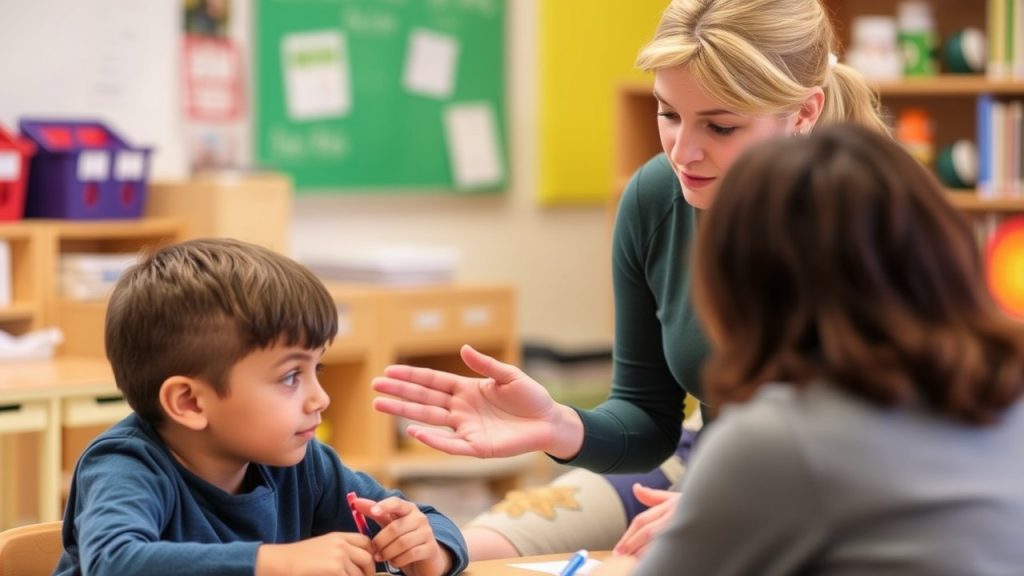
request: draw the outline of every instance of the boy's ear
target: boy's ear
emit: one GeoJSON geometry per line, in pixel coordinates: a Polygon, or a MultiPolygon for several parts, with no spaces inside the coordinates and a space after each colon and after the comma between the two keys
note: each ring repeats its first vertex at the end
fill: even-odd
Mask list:
{"type": "Polygon", "coordinates": [[[207,414],[204,408],[204,395],[209,392],[208,387],[198,380],[183,376],[171,376],[164,381],[159,392],[159,401],[168,419],[185,427],[195,431],[203,430],[208,424],[207,414]]]}

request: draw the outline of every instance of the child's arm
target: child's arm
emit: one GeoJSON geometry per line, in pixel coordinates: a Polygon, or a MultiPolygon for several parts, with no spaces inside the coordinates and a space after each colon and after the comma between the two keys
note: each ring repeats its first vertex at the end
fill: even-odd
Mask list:
{"type": "Polygon", "coordinates": [[[440,576],[450,573],[454,563],[452,553],[447,547],[440,544],[426,514],[415,504],[397,497],[390,497],[378,502],[365,499],[357,499],[354,504],[358,510],[378,523],[383,528],[373,537],[373,545],[381,561],[385,561],[411,576],[440,576]]]}
{"type": "Polygon", "coordinates": [[[289,544],[264,544],[259,547],[256,559],[255,576],[271,576],[301,574],[337,574],[370,576],[374,574],[376,565],[370,549],[370,540],[361,534],[335,532],[289,544]]]}

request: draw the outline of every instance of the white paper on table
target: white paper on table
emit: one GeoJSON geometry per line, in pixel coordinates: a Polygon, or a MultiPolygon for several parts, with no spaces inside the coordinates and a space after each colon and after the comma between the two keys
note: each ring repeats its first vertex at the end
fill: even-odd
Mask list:
{"type": "Polygon", "coordinates": [[[288,114],[292,119],[301,120],[346,116],[352,106],[351,84],[349,72],[350,64],[345,34],[336,30],[291,33],[281,40],[281,58],[288,114]]]}
{"type": "Polygon", "coordinates": [[[449,105],[443,112],[445,129],[453,179],[457,188],[470,188],[497,184],[503,178],[503,168],[499,152],[499,143],[494,111],[491,105],[486,102],[449,105]]]}
{"type": "Polygon", "coordinates": [[[453,94],[456,74],[459,44],[454,37],[429,30],[420,28],[411,31],[404,65],[403,84],[408,92],[444,99],[448,98],[453,94]]]}
{"type": "MultiPolygon", "coordinates": [[[[540,562],[526,563],[514,563],[508,565],[511,567],[549,574],[558,575],[565,567],[569,560],[563,561],[540,562]]],[[[584,575],[589,574],[602,564],[602,562],[593,558],[588,558],[586,562],[575,574],[584,575]]]]}

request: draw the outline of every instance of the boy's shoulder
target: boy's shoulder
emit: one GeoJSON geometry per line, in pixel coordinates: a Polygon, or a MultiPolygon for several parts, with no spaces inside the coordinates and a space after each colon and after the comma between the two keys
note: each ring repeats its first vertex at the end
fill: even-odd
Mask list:
{"type": "Polygon", "coordinates": [[[85,449],[79,459],[79,466],[114,465],[115,462],[122,462],[127,459],[137,459],[146,461],[147,466],[165,469],[174,466],[171,457],[163,441],[153,428],[133,413],[129,415],[95,437],[85,449]],[[109,458],[116,455],[118,458],[109,458]]]}

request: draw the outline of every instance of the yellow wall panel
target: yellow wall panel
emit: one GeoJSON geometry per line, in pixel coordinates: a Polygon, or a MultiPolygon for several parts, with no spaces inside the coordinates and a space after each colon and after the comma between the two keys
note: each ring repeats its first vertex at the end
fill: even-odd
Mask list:
{"type": "Polygon", "coordinates": [[[613,186],[613,128],[615,124],[615,88],[623,82],[641,80],[649,76],[633,68],[635,58],[640,48],[650,40],[668,0],[539,0],[540,44],[538,52],[540,144],[539,149],[539,199],[544,204],[561,204],[602,203],[607,201],[613,186]]]}

